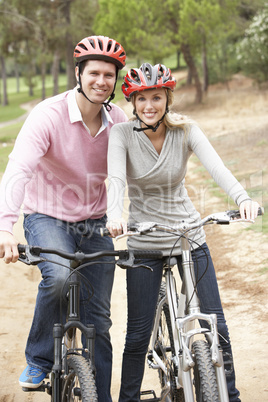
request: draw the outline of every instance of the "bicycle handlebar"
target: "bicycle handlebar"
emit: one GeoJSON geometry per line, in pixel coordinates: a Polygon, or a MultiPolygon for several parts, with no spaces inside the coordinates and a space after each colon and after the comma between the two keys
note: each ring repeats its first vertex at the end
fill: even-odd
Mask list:
{"type": "MultiPolygon", "coordinates": [[[[240,212],[239,210],[228,210],[228,211],[216,213],[209,215],[204,218],[198,223],[187,223],[183,221],[179,225],[170,226],[162,224],[155,222],[145,222],[128,225],[128,231],[127,233],[117,237],[117,238],[121,238],[125,236],[138,235],[146,234],[152,232],[159,230],[173,233],[177,231],[183,233],[189,230],[195,229],[203,226],[207,224],[229,224],[233,222],[253,222],[246,219],[241,219],[240,212]]],[[[102,236],[108,236],[111,234],[107,228],[102,228],[100,232],[102,236]]],[[[258,210],[258,216],[263,215],[264,213],[264,209],[260,207],[258,210]]]]}
{"type": "MultiPolygon", "coordinates": [[[[123,268],[134,268],[142,265],[135,264],[134,261],[136,259],[161,259],[163,255],[162,251],[158,250],[105,250],[89,254],[86,254],[80,251],[73,253],[69,253],[62,250],[51,248],[45,248],[37,246],[26,245],[18,244],[19,256],[19,260],[24,263],[28,265],[36,265],[42,262],[47,260],[39,254],[52,254],[60,256],[66,259],[82,263],[93,261],[101,257],[108,256],[120,257],[116,262],[116,264],[123,268]]],[[[143,266],[147,268],[147,266],[143,266]]]]}

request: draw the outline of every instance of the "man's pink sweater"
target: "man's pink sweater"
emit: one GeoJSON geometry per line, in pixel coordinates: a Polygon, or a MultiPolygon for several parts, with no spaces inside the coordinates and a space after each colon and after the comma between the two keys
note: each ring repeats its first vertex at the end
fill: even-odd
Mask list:
{"type": "Polygon", "coordinates": [[[92,137],[82,120],[80,111],[75,100],[75,89],[46,100],[37,105],[30,114],[24,124],[18,136],[13,150],[9,157],[9,162],[1,183],[0,194],[0,229],[12,232],[13,224],[17,221],[22,203],[25,213],[40,213],[71,222],[79,221],[89,218],[96,219],[102,217],[106,211],[107,203],[105,179],[107,178],[107,153],[109,132],[113,124],[128,120],[125,114],[117,105],[112,105],[112,109],[109,114],[102,108],[102,127],[96,136],[92,137]]]}

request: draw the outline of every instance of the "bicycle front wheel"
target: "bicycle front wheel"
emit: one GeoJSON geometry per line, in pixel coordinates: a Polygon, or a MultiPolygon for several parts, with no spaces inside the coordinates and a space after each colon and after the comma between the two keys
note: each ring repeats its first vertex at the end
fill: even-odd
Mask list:
{"type": "Polygon", "coordinates": [[[216,375],[214,366],[211,359],[210,345],[206,341],[198,340],[193,343],[192,348],[192,352],[195,360],[195,364],[193,372],[194,376],[194,384],[196,399],[197,402],[218,402],[219,400],[216,375]]]}
{"type": "Polygon", "coordinates": [[[63,381],[63,385],[62,396],[61,402],[73,402],[77,401],[90,402],[98,402],[97,394],[94,376],[91,367],[90,362],[80,355],[70,355],[67,359],[67,371],[66,376],[63,381]]]}
{"type": "MultiPolygon", "coordinates": [[[[177,390],[175,377],[177,376],[177,368],[174,363],[174,354],[175,356],[174,342],[172,330],[171,321],[169,310],[167,303],[165,303],[162,309],[160,319],[158,323],[157,338],[154,347],[155,350],[165,365],[166,369],[166,373],[163,372],[163,370],[159,369],[158,370],[161,388],[161,401],[170,402],[184,402],[184,394],[182,388],[178,389],[177,390]]],[[[159,295],[159,301],[164,297],[166,293],[166,286],[165,282],[162,282],[159,295]]]]}

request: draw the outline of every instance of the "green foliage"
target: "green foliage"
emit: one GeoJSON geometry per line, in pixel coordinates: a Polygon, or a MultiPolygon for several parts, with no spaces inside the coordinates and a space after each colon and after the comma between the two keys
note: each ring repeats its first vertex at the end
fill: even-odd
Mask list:
{"type": "MultiPolygon", "coordinates": [[[[163,62],[166,58],[180,52],[181,43],[187,44],[196,62],[202,70],[202,57],[206,54],[208,63],[210,82],[226,81],[232,73],[238,71],[237,61],[234,53],[235,43],[239,39],[258,10],[262,10],[267,0],[224,0],[167,0],[160,2],[153,0],[55,0],[51,1],[37,0],[0,0],[0,54],[5,58],[8,74],[17,71],[25,76],[28,84],[36,92],[34,77],[42,71],[49,73],[56,53],[68,72],[73,68],[72,51],[76,43],[82,38],[93,34],[108,35],[122,43],[126,50],[128,64],[130,57],[135,57],[135,67],[141,62],[150,60],[152,63],[163,62]],[[67,59],[67,54],[72,56],[67,59]]],[[[259,81],[266,79],[267,58],[263,59],[264,52],[260,53],[254,43],[250,49],[250,60],[246,61],[246,46],[241,54],[240,65],[248,74],[255,75],[259,81]]],[[[253,33],[247,33],[247,40],[255,37],[253,33]]]]}
{"type": "Polygon", "coordinates": [[[149,58],[156,62],[160,62],[165,57],[173,53],[175,49],[167,38],[163,31],[158,31],[159,21],[163,19],[162,14],[165,7],[159,7],[159,3],[152,0],[143,1],[129,0],[127,2],[123,0],[99,0],[99,11],[95,19],[94,28],[95,32],[100,32],[105,35],[113,37],[123,45],[126,51],[128,57],[134,56],[149,58]]]}
{"type": "Polygon", "coordinates": [[[267,48],[268,40],[268,3],[266,3],[264,8],[254,16],[250,25],[246,30],[244,38],[241,40],[237,46],[237,56],[243,71],[254,78],[260,83],[268,80],[268,46],[267,48]]]}

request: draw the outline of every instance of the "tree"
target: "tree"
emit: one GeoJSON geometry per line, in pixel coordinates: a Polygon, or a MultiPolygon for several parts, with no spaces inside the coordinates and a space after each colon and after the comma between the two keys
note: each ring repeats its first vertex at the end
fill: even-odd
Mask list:
{"type": "Polygon", "coordinates": [[[268,50],[267,46],[268,42],[268,1],[262,10],[260,11],[254,16],[250,25],[245,31],[245,35],[243,39],[238,43],[237,48],[237,52],[241,67],[245,72],[257,80],[258,84],[268,80],[268,50]]]}
{"type": "Polygon", "coordinates": [[[128,56],[133,56],[139,59],[145,58],[153,61],[151,62],[159,62],[168,55],[174,53],[175,48],[169,40],[167,44],[166,38],[163,34],[162,30],[158,29],[160,19],[162,22],[162,14],[166,8],[159,7],[159,3],[153,0],[140,0],[142,1],[130,0],[126,1],[122,0],[99,0],[99,10],[94,23],[94,28],[95,32],[112,37],[121,43],[125,49],[128,56]]]}
{"type": "Polygon", "coordinates": [[[230,32],[234,24],[234,18],[237,13],[238,0],[181,0],[179,35],[181,40],[186,37],[192,52],[196,56],[201,54],[203,74],[203,87],[204,91],[207,91],[209,83],[209,74],[208,55],[209,51],[214,45],[218,45],[226,32],[230,32]]]}

